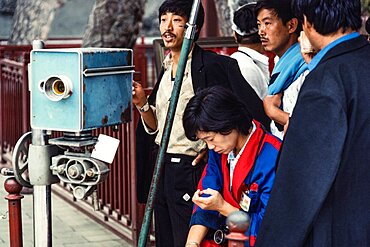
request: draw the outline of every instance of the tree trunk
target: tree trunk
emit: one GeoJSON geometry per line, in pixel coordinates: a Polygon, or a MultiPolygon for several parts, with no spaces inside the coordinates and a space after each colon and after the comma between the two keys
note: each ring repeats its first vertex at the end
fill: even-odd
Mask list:
{"type": "Polygon", "coordinates": [[[17,45],[26,44],[31,44],[34,39],[40,39],[45,40],[47,39],[51,24],[53,20],[55,15],[55,11],[64,4],[67,0],[47,0],[49,1],[41,0],[18,0],[17,4],[13,18],[13,24],[11,34],[8,43],[17,45]]]}
{"type": "Polygon", "coordinates": [[[12,0],[0,0],[0,13],[12,15],[10,14],[13,14],[16,6],[16,1],[12,0]]]}
{"type": "Polygon", "coordinates": [[[218,17],[220,30],[221,36],[231,36],[232,31],[231,33],[230,15],[230,11],[228,3],[228,1],[222,0],[214,0],[218,17]]]}
{"type": "Polygon", "coordinates": [[[145,0],[128,0],[124,1],[120,0],[96,0],[93,10],[89,18],[89,21],[83,39],[83,47],[119,47],[132,48],[135,43],[142,24],[142,17],[144,13],[145,0]]]}
{"type": "Polygon", "coordinates": [[[241,6],[247,3],[252,2],[256,2],[256,0],[214,0],[216,7],[217,14],[219,22],[219,26],[221,30],[221,35],[224,36],[230,36],[232,35],[232,31],[231,27],[233,18],[233,14],[236,9],[241,6]]]}

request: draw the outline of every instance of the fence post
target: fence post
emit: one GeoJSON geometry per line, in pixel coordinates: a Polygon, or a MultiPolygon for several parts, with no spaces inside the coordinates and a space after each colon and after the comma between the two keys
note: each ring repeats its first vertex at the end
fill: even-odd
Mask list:
{"type": "Polygon", "coordinates": [[[226,237],[228,240],[228,247],[244,247],[245,245],[245,241],[248,241],[249,239],[245,234],[245,233],[248,229],[250,225],[250,217],[245,212],[241,211],[237,211],[232,213],[228,216],[226,223],[229,228],[230,232],[226,237]]]}
{"type": "Polygon", "coordinates": [[[2,73],[3,69],[2,63],[3,55],[3,50],[0,46],[0,120],[1,118],[0,125],[0,161],[4,160],[3,159],[3,147],[4,143],[3,126],[3,120],[5,119],[3,115],[3,107],[5,106],[3,102],[3,97],[4,91],[2,87],[3,83],[3,77],[2,73]]]}
{"type": "Polygon", "coordinates": [[[4,185],[5,189],[9,194],[5,197],[8,201],[9,228],[10,240],[10,247],[23,247],[22,233],[22,229],[21,206],[21,200],[24,196],[20,194],[23,186],[19,184],[14,177],[10,177],[5,180],[4,185]]]}
{"type": "Polygon", "coordinates": [[[22,98],[21,96],[22,108],[22,117],[23,115],[22,122],[22,133],[24,133],[30,131],[30,117],[29,113],[30,105],[29,87],[28,68],[30,52],[28,51],[22,53],[22,61],[23,65],[21,71],[22,69],[22,75],[21,84],[22,94],[21,92],[22,98]]]}

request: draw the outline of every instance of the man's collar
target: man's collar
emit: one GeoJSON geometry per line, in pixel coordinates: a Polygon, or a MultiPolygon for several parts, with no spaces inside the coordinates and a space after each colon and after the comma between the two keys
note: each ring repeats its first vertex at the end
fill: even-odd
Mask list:
{"type": "Polygon", "coordinates": [[[237,48],[239,50],[246,53],[252,58],[259,61],[260,62],[264,64],[268,65],[269,61],[268,62],[268,57],[260,53],[253,49],[246,47],[241,47],[241,46],[237,48]]]}
{"type": "MultiPolygon", "coordinates": [[[[164,58],[166,59],[164,59],[162,64],[165,70],[169,69],[171,66],[173,62],[172,59],[172,54],[170,53],[164,58]]],[[[192,59],[194,45],[193,48],[190,50],[187,60],[188,61],[192,59]]]]}
{"type": "Polygon", "coordinates": [[[326,46],[320,51],[316,54],[308,65],[308,67],[310,71],[314,70],[323,58],[331,49],[340,44],[351,39],[353,39],[358,37],[361,35],[357,32],[352,32],[354,33],[347,34],[335,40],[326,46]]]}

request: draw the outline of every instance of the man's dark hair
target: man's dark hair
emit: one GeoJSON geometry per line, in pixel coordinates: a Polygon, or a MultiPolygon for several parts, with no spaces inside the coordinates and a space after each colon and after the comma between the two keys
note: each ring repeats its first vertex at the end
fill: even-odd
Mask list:
{"type": "MultiPolygon", "coordinates": [[[[188,19],[190,18],[191,9],[192,7],[193,1],[189,0],[165,0],[161,5],[159,9],[159,23],[161,20],[161,16],[167,13],[167,12],[172,13],[173,13],[180,16],[185,17],[188,19]]],[[[196,41],[199,37],[200,32],[204,23],[204,10],[202,4],[200,3],[197,17],[196,22],[197,31],[195,35],[194,40],[196,41]]]]}
{"type": "Polygon", "coordinates": [[[260,43],[260,37],[258,33],[257,19],[254,10],[256,4],[257,3],[253,2],[252,3],[248,3],[242,6],[234,12],[233,22],[237,26],[239,30],[245,33],[246,34],[242,35],[235,31],[237,43],[242,44],[260,43]]]}
{"type": "Polygon", "coordinates": [[[360,29],[362,24],[361,15],[361,5],[360,0],[293,0],[292,5],[294,11],[300,20],[303,21],[305,15],[308,22],[311,23],[317,32],[322,35],[330,34],[336,32],[342,28],[344,33],[347,29],[351,29],[356,30],[360,29]]]}
{"type": "Polygon", "coordinates": [[[202,90],[196,93],[194,97],[190,99],[185,109],[183,117],[183,124],[186,137],[191,140],[197,140],[196,135],[198,131],[214,132],[224,135],[230,134],[232,130],[236,130],[243,134],[247,135],[252,124],[252,117],[246,108],[243,103],[241,103],[233,93],[226,88],[221,86],[214,86],[202,90]]]}
{"type": "Polygon", "coordinates": [[[281,19],[284,25],[289,21],[294,18],[297,18],[299,21],[295,33],[299,36],[301,30],[302,32],[302,25],[301,21],[293,12],[291,5],[291,0],[262,0],[258,1],[256,6],[255,9],[256,17],[262,9],[266,9],[271,10],[275,13],[277,17],[281,19]]]}

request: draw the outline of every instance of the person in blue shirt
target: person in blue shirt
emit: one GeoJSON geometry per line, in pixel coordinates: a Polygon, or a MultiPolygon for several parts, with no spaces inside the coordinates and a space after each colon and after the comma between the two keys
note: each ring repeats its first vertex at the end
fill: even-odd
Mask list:
{"type": "Polygon", "coordinates": [[[251,218],[251,225],[249,231],[245,234],[250,238],[245,246],[253,246],[263,217],[275,176],[275,166],[281,143],[279,139],[267,132],[260,123],[252,119],[249,113],[241,102],[229,91],[224,88],[217,86],[200,91],[191,99],[184,110],[183,123],[186,136],[191,140],[204,140],[209,148],[209,154],[208,161],[198,185],[198,189],[194,194],[192,199],[195,204],[190,224],[190,229],[186,246],[217,246],[207,239],[213,236],[214,231],[224,228],[226,216],[237,210],[243,210],[248,213],[251,218]]]}
{"type": "Polygon", "coordinates": [[[256,244],[259,247],[278,246],[282,247],[303,246],[370,246],[370,192],[370,157],[369,153],[370,141],[370,79],[369,75],[370,61],[370,43],[357,32],[362,26],[360,0],[333,0],[329,1],[307,0],[293,0],[294,13],[303,21],[303,29],[313,48],[318,51],[308,65],[310,71],[301,89],[294,112],[289,121],[289,127],[285,135],[274,186],[256,244]]]}
{"type": "Polygon", "coordinates": [[[306,64],[300,52],[301,48],[298,42],[298,38],[302,29],[301,23],[297,18],[291,8],[291,0],[261,0],[257,2],[255,9],[260,38],[265,51],[274,52],[279,59],[276,64],[272,72],[268,88],[268,94],[264,99],[264,108],[267,115],[273,120],[271,123],[271,133],[283,140],[284,134],[283,129],[288,127],[289,117],[293,112],[300,89],[304,82],[305,77],[308,72],[306,64]]]}

